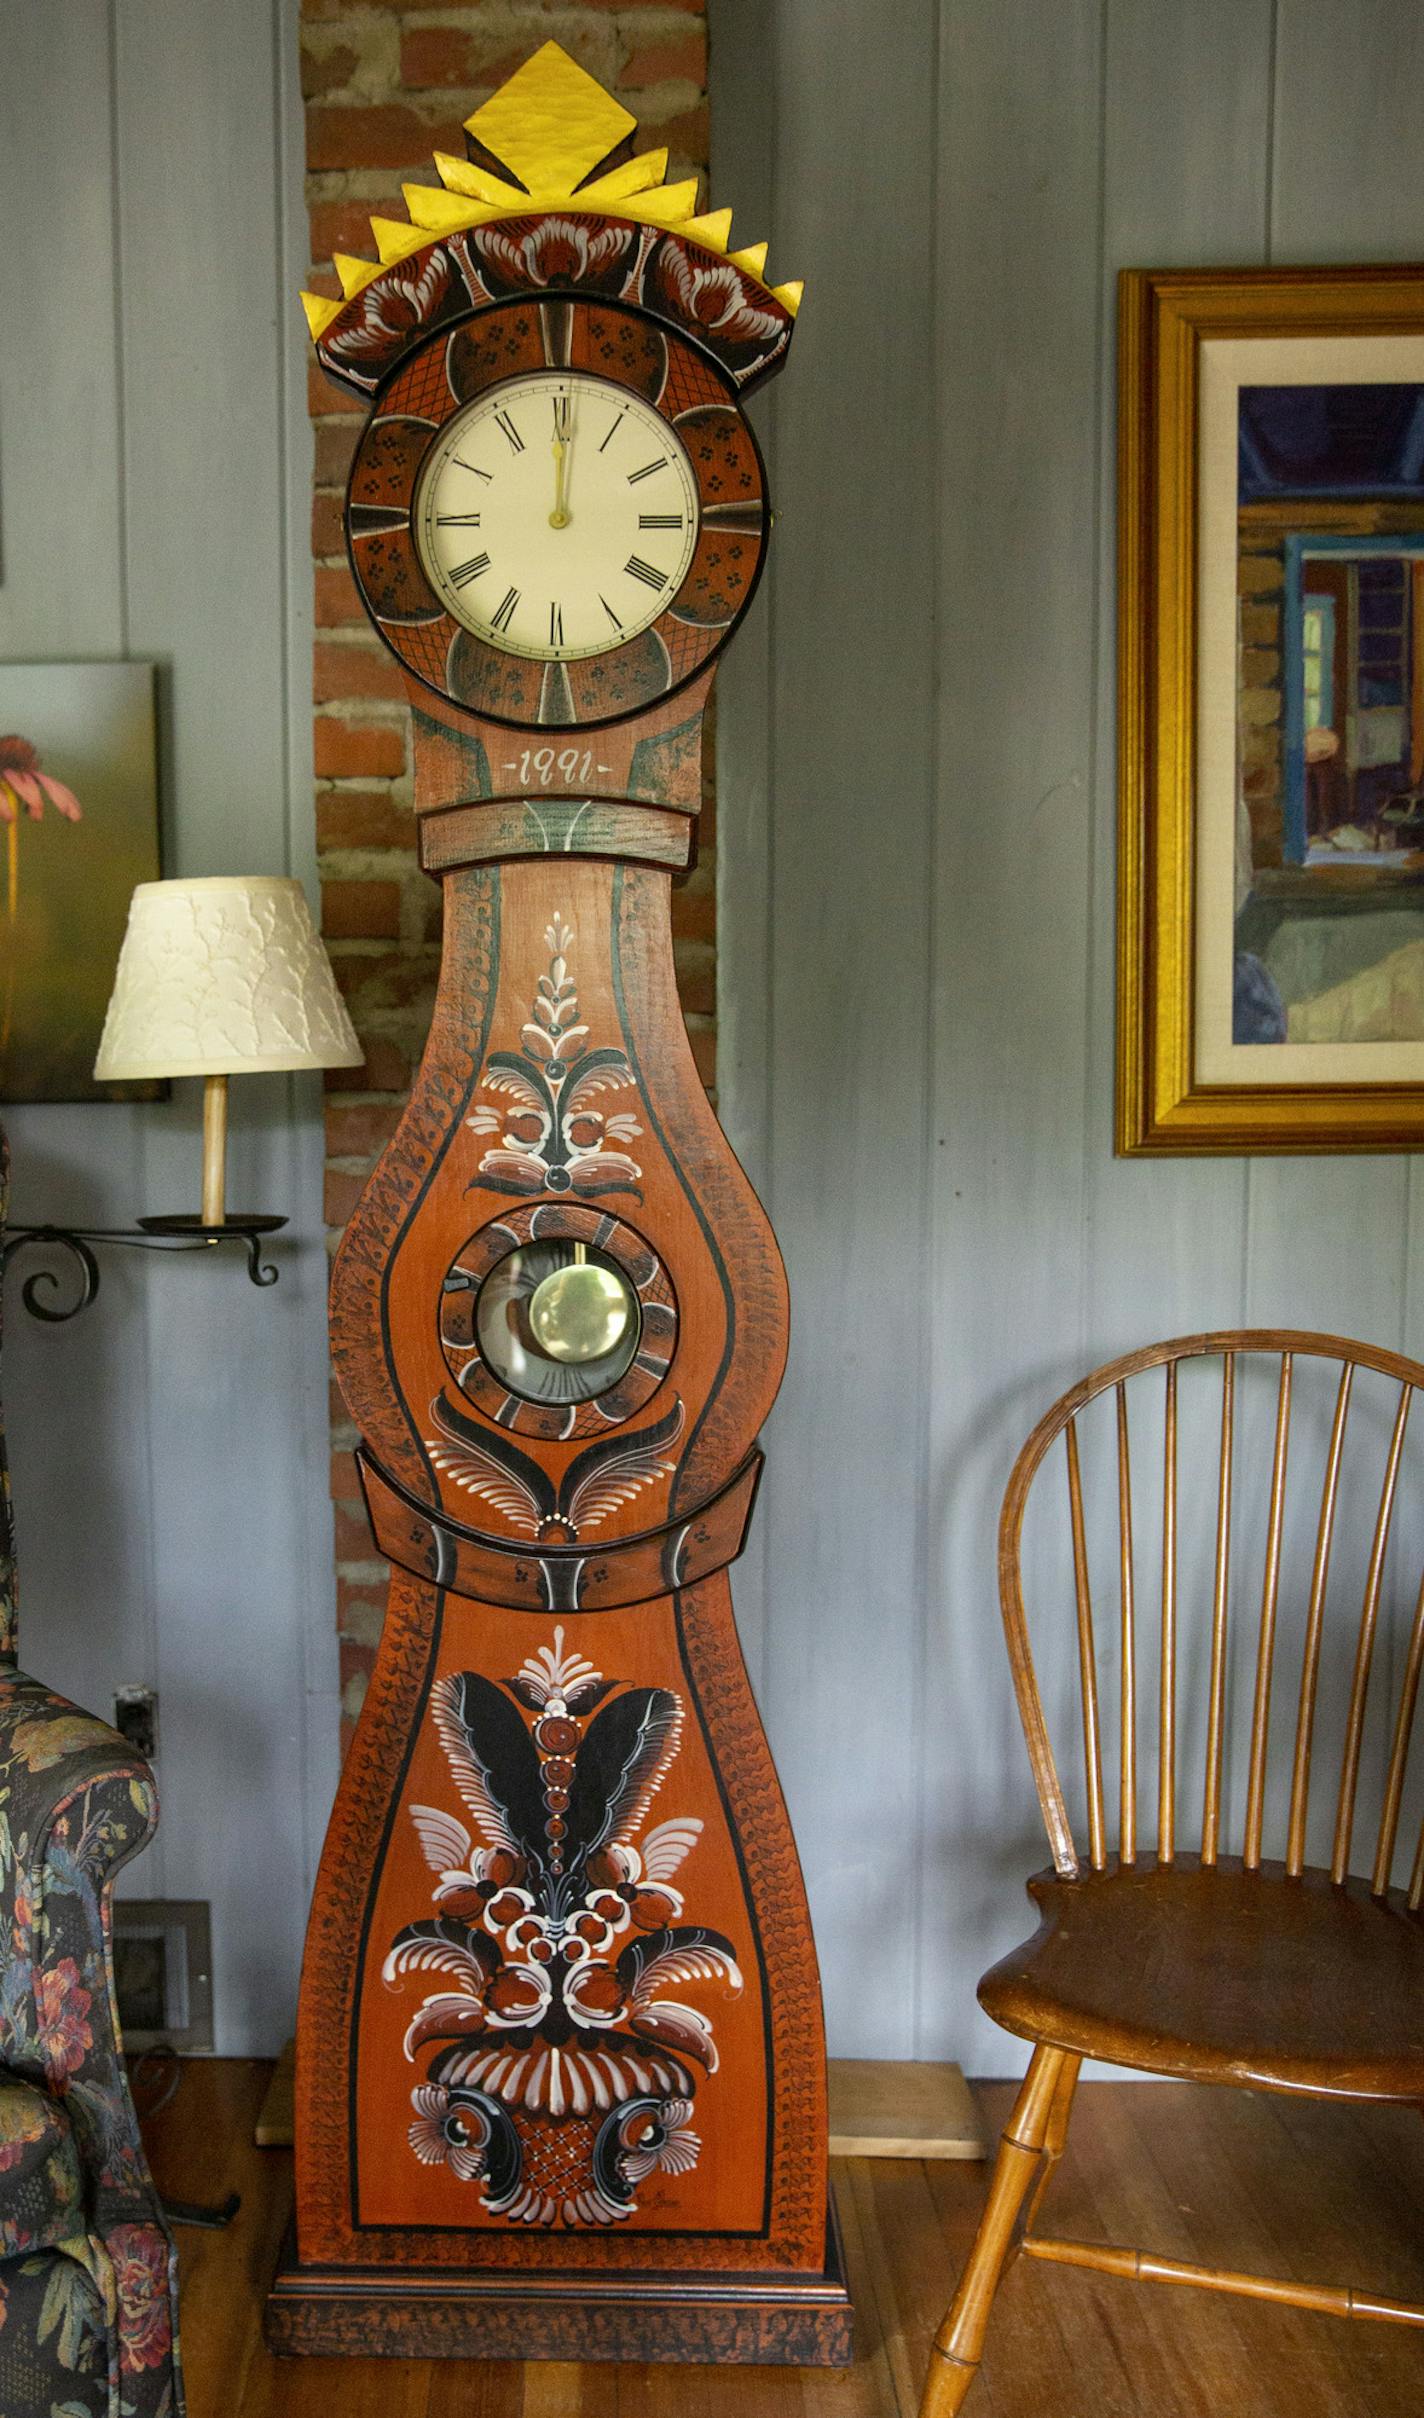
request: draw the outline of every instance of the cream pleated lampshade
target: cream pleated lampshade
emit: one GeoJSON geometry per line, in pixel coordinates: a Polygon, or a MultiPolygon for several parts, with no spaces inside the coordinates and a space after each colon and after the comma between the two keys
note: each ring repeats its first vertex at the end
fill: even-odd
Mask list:
{"type": "Polygon", "coordinates": [[[108,1081],[282,1071],[361,1064],[363,1056],[298,880],[278,877],[226,877],[144,883],[135,889],[95,1068],[96,1080],[108,1081]]]}

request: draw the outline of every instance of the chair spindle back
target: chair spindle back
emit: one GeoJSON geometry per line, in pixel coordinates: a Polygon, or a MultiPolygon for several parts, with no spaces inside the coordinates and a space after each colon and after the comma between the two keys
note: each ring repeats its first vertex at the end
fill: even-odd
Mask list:
{"type": "MultiPolygon", "coordinates": [[[[1235,1621],[1233,1559],[1239,1528],[1243,1358],[1268,1354],[1278,1363],[1241,1825],[1240,1861],[1247,1870],[1260,1868],[1266,1845],[1273,1696],[1280,1694],[1284,1629],[1299,1633],[1300,1675],[1295,1705],[1283,1863],[1292,1877],[1304,1871],[1333,1555],[1340,1535],[1347,1431],[1358,1370],[1373,1371],[1398,1387],[1373,1523],[1348,1687],[1329,1872],[1337,1885],[1351,1875],[1372,1678],[1377,1676],[1387,1569],[1411,1410],[1424,1367],[1401,1356],[1327,1335],[1269,1330],[1232,1330],[1165,1341],[1102,1367],[1059,1399],[1025,1443],[1006,1490],[999,1540],[1001,1602],[1021,1717],[1056,1867],[1070,1877],[1082,1870],[1036,1677],[1023,1589],[1024,1520],[1034,1482],[1060,1436],[1065,1450],[1088,1867],[1099,1872],[1110,1863],[1104,1699],[1090,1554],[1091,1494],[1085,1494],[1080,1415],[1102,1395],[1114,1396],[1119,1762],[1116,1860],[1131,1866],[1142,1852],[1139,1786],[1143,1635],[1135,1556],[1131,1393],[1133,1381],[1162,1370],[1159,1622],[1157,1636],[1156,1857],[1166,1864],[1193,1850],[1181,1844],[1178,1797],[1184,1731],[1183,1670],[1203,1588],[1182,1582],[1181,1371],[1185,1363],[1220,1360],[1219,1413],[1213,1412],[1216,1505],[1210,1569],[1199,1858],[1209,1868],[1226,1852],[1231,1687],[1235,1621]],[[1339,1366],[1302,1614],[1287,1574],[1287,1510],[1295,1409],[1306,1363],[1339,1366]]],[[[1387,1755],[1369,1877],[1375,1896],[1389,1893],[1411,1773],[1410,1758],[1424,1667],[1424,1584],[1416,1587],[1398,1694],[1384,1740],[1387,1755]]],[[[1423,1817],[1406,1894],[1411,1911],[1424,1905],[1423,1817]]]]}

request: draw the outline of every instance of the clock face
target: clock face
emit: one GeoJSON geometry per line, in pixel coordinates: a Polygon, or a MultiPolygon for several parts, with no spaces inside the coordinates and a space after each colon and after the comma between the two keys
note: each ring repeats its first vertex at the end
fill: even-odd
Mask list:
{"type": "Polygon", "coordinates": [[[755,438],[721,369],[646,315],[600,299],[494,306],[435,330],[380,392],[353,458],[346,517],[353,573],[374,626],[411,675],[451,705],[506,727],[543,730],[605,725],[654,708],[704,671],[747,609],[757,585],[766,536],[765,477],[755,438]]]}
{"type": "Polygon", "coordinates": [[[412,532],[426,574],[446,610],[468,631],[506,653],[545,662],[574,661],[606,653],[642,633],[663,613],[684,582],[697,542],[701,519],[697,483],[682,441],[664,416],[636,392],[592,374],[553,370],[504,381],[447,420],[423,467],[415,501],[412,532]]]}

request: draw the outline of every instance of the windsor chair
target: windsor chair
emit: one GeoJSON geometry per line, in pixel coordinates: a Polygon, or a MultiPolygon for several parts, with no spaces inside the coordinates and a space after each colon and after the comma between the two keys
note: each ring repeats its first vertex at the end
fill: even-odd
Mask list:
{"type": "Polygon", "coordinates": [[[1407,1424],[1424,1365],[1336,1337],[1284,1331],[1229,1331],[1159,1342],[1095,1371],[1057,1401],[1029,1436],[1009,1479],[998,1538],[1001,1603],[1020,1716],[1054,1864],[1027,1884],[1041,1916],[1037,1934],[983,1977],[979,2000],[1000,2026],[1033,2043],[1032,2061],[1002,2137],[981,2227],[930,2359],[920,2418],[952,2418],[977,2374],[994,2293],[1014,2254],[1138,2280],[1200,2286],[1323,2312],[1424,2326],[1424,2303],[1203,2267],[1129,2246],[1056,2238],[1033,2230],[1042,2198],[1064,2148],[1081,2061],[1088,2055],[1173,2078],[1344,2098],[1424,2104],[1424,1826],[1411,1859],[1403,1809],[1422,1792],[1409,1756],[1424,1658],[1424,1585],[1411,1584],[1412,1619],[1391,1627],[1387,1578],[1424,1495],[1405,1459],[1407,1424]],[[1033,1486],[1061,1438],[1066,1485],[1061,1591],[1072,1616],[1075,1792],[1085,1803],[1086,1857],[1079,1851],[1036,1677],[1024,1586],[1024,1528],[1033,1486]],[[1145,1385],[1154,1396],[1152,1514],[1161,1556],[1157,1620],[1141,1620],[1134,1539],[1133,1418],[1145,1385]],[[1251,1624],[1241,1620],[1242,1392],[1264,1373],[1263,1553],[1250,1578],[1251,1624]],[[1287,1496],[1294,1405],[1305,1382],[1325,1388],[1311,1448],[1322,1447],[1323,1479],[1288,1553],[1287,1496]],[[1183,1516],[1180,1398],[1186,1368],[1197,1412],[1208,1384],[1206,1469],[1215,1514],[1183,1516]],[[1369,1372],[1373,1470],[1361,1501],[1345,1488],[1347,1426],[1360,1372],[1369,1372]],[[1088,1535],[1106,1509],[1114,1536],[1113,1619],[1095,1615],[1088,1535]],[[1335,1628],[1340,1533],[1358,1538],[1364,1590],[1351,1633],[1335,1628]],[[1105,1498],[1085,1493],[1079,1424],[1091,1404],[1110,1464],[1105,1498]],[[1332,1792],[1311,1816],[1311,1779],[1326,1726],[1341,1732],[1332,1792]],[[1289,1770],[1269,1763],[1273,1693],[1295,1709],[1289,1770]],[[1355,1869],[1363,1773],[1380,1805],[1371,1851],[1355,1869]],[[1116,1851],[1109,1848],[1108,1702],[1117,1700],[1116,1851]],[[1269,1806],[1285,1814],[1283,1858],[1263,1857],[1269,1806]],[[1237,1696],[1250,1702],[1249,1730],[1237,1759],[1230,1711],[1237,1696]],[[1190,1718],[1184,1680],[1194,1667],[1206,1682],[1199,1720],[1190,1718]],[[1188,1819],[1178,1777],[1198,1741],[1188,1819]],[[1182,1584],[1183,1545],[1200,1561],[1201,1585],[1182,1584]],[[1385,1686],[1390,1658],[1403,1656],[1397,1686],[1385,1686]],[[1182,1840],[1200,1810],[1199,1845],[1182,1840]],[[1225,1852],[1239,1814],[1240,1853],[1225,1852]],[[1335,1676],[1340,1700],[1322,1715],[1335,1676]]]}

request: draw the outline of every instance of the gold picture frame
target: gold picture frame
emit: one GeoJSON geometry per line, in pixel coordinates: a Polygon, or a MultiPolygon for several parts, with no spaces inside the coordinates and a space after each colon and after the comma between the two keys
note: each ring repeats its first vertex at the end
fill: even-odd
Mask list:
{"type": "Polygon", "coordinates": [[[1122,272],[1119,283],[1119,800],[1117,1148],[1120,1154],[1400,1151],[1424,1146],[1424,267],[1122,272]]]}

